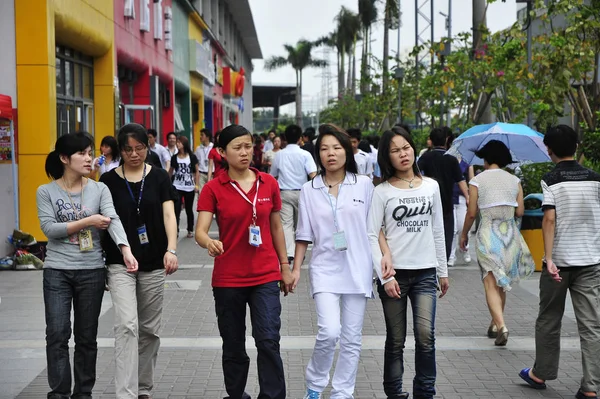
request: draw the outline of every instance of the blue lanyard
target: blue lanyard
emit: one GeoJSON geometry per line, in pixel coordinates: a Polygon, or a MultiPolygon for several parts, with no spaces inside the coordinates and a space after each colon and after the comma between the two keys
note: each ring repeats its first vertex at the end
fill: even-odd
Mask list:
{"type": "Polygon", "coordinates": [[[146,163],[144,163],[143,176],[142,175],[141,185],[138,198],[137,203],[134,195],[130,185],[125,175],[124,168],[124,164],[122,167],[123,178],[124,178],[127,187],[129,192],[132,199],[137,205],[136,209],[137,211],[138,216],[140,216],[140,206],[143,193],[144,186],[146,174],[146,163]]]}
{"type": "Polygon", "coordinates": [[[336,232],[339,232],[339,227],[337,219],[337,206],[340,198],[341,190],[343,183],[343,182],[339,184],[338,193],[336,201],[336,205],[334,206],[331,198],[332,196],[328,191],[326,187],[322,187],[324,191],[322,191],[329,201],[332,212],[333,213],[334,225],[336,229],[336,232]]]}

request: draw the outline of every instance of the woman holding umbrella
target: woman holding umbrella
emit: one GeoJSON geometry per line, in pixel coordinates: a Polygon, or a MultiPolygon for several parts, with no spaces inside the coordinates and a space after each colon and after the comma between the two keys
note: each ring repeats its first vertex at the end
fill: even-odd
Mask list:
{"type": "Polygon", "coordinates": [[[502,169],[513,162],[510,151],[502,141],[490,140],[479,150],[475,152],[476,156],[484,160],[484,171],[470,180],[470,200],[460,240],[461,249],[466,250],[468,243],[468,234],[479,211],[481,218],[481,222],[477,233],[478,243],[476,252],[483,279],[488,307],[492,317],[492,322],[488,330],[488,337],[495,338],[495,346],[505,346],[508,340],[509,331],[505,324],[503,315],[506,299],[506,291],[510,290],[512,284],[518,282],[521,277],[529,276],[534,271],[534,264],[529,250],[519,231],[515,218],[524,214],[523,190],[517,177],[502,169]]]}

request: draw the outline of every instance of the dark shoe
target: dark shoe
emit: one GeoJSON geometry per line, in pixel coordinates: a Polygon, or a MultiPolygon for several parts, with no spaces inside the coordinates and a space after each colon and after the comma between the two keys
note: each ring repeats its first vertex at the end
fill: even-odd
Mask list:
{"type": "Polygon", "coordinates": [[[506,326],[504,326],[499,329],[498,328],[497,336],[495,341],[495,345],[498,346],[504,346],[506,345],[508,341],[509,331],[506,326]]]}
{"type": "Polygon", "coordinates": [[[529,374],[531,368],[526,368],[522,370],[521,370],[519,374],[520,378],[524,380],[531,388],[538,390],[546,389],[547,387],[545,383],[539,383],[532,379],[529,374]]]}
{"type": "Polygon", "coordinates": [[[581,389],[579,389],[575,397],[577,399],[598,399],[598,396],[596,395],[592,396],[588,396],[584,395],[584,394],[581,389]]]}
{"type": "Polygon", "coordinates": [[[139,394],[138,399],[152,399],[150,395],[140,395],[139,394]]]}
{"type": "Polygon", "coordinates": [[[408,399],[409,397],[409,393],[407,392],[400,392],[402,393],[391,396],[388,396],[388,399],[408,399]]]}
{"type": "Polygon", "coordinates": [[[487,334],[488,338],[495,339],[493,338],[497,338],[498,332],[497,327],[495,324],[491,324],[488,329],[487,334]]]}

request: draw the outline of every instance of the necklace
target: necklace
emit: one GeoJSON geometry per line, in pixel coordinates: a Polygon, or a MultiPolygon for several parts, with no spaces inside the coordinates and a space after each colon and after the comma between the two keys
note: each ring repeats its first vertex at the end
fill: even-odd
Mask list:
{"type": "Polygon", "coordinates": [[[401,177],[395,176],[397,178],[408,183],[409,184],[409,188],[414,188],[413,181],[415,180],[415,176],[413,176],[411,180],[407,179],[401,177]]]}
{"type": "Polygon", "coordinates": [[[325,184],[327,184],[329,188],[332,188],[342,183],[345,179],[345,175],[344,174],[344,178],[338,182],[332,185],[328,183],[325,177],[324,175],[323,177],[323,182],[324,180],[325,184]]]}
{"type": "Polygon", "coordinates": [[[74,217],[78,220],[82,219],[83,205],[83,193],[84,183],[83,178],[81,182],[80,204],[80,208],[78,211],[76,208],[70,192],[72,188],[67,186],[66,181],[63,176],[63,185],[65,188],[72,207],[74,217]]]}

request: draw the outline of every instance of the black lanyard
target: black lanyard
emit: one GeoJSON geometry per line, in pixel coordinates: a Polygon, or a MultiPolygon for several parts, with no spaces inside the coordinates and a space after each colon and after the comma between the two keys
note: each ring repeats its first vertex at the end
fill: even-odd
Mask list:
{"type": "MultiPolygon", "coordinates": [[[[145,179],[146,175],[146,165],[144,162],[143,177],[142,175],[141,185],[137,202],[137,208],[136,208],[138,216],[140,216],[140,206],[143,192],[145,179]]],[[[124,166],[123,164],[122,169],[123,177],[131,197],[134,202],[136,204],[136,200],[127,178],[125,177],[124,166]]]]}

